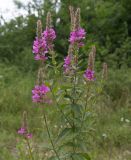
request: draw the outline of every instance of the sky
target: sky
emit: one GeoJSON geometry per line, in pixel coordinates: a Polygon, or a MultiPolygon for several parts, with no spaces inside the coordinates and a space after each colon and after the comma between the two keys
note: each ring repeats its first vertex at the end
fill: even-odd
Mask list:
{"type": "MultiPolygon", "coordinates": [[[[8,21],[12,18],[22,14],[24,14],[25,16],[26,12],[22,10],[21,11],[16,8],[13,2],[13,0],[0,0],[0,15],[4,15],[3,16],[6,21],[8,21]]],[[[24,3],[24,4],[29,2],[30,1],[32,0],[18,0],[23,3],[24,3]]]]}

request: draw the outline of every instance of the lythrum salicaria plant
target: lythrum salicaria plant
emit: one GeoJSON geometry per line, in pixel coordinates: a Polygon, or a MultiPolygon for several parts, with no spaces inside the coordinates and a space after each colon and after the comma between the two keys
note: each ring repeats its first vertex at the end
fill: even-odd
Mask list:
{"type": "MultiPolygon", "coordinates": [[[[32,91],[32,100],[35,105],[35,110],[36,108],[40,109],[40,113],[42,116],[42,121],[44,121],[46,132],[47,130],[50,146],[46,151],[41,153],[35,152],[36,148],[30,145],[30,141],[33,135],[28,131],[27,126],[24,119],[23,121],[24,123],[18,131],[18,134],[22,135],[23,139],[27,142],[28,150],[28,159],[35,160],[35,159],[62,160],[78,160],[76,159],[85,160],[90,160],[89,149],[89,136],[93,134],[95,131],[93,127],[94,121],[93,116],[94,118],[93,108],[97,101],[97,96],[101,93],[104,82],[107,77],[107,66],[104,62],[103,69],[102,78],[99,80],[95,71],[95,65],[96,47],[92,46],[91,50],[88,56],[88,58],[86,70],[83,71],[81,65],[80,52],[79,52],[84,45],[84,41],[87,34],[84,28],[81,27],[80,20],[80,8],[74,9],[71,5],[69,8],[70,12],[71,22],[70,33],[68,43],[69,41],[69,47],[67,52],[67,56],[63,59],[63,65],[59,64],[56,60],[56,54],[54,50],[54,41],[56,38],[56,33],[52,25],[52,20],[50,12],[47,14],[46,27],[44,31],[42,29],[42,25],[40,20],[38,20],[37,25],[37,35],[34,41],[33,45],[33,49],[34,59],[40,63],[37,76],[35,85],[32,91]],[[55,132],[52,126],[53,122],[49,124],[48,114],[49,110],[53,110],[53,108],[58,116],[57,118],[58,122],[56,125],[57,129],[55,132]],[[35,156],[38,154],[43,156],[35,156]]],[[[45,143],[45,139],[43,139],[43,143],[45,143]]]]}

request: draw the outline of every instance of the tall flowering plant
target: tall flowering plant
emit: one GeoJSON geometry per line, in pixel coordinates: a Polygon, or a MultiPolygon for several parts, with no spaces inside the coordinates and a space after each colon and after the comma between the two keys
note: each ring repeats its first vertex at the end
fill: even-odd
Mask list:
{"type": "MultiPolygon", "coordinates": [[[[54,50],[54,41],[56,38],[56,34],[52,24],[51,14],[47,13],[46,28],[43,32],[42,29],[42,25],[40,20],[38,20],[37,25],[37,35],[33,45],[34,60],[40,61],[40,66],[38,72],[36,83],[32,91],[32,100],[36,107],[41,109],[42,118],[44,121],[45,127],[47,131],[51,147],[47,151],[43,156],[47,157],[42,159],[55,160],[72,160],[76,159],[89,160],[91,159],[88,150],[88,138],[90,133],[94,132],[92,125],[94,123],[93,118],[93,107],[99,93],[98,92],[99,88],[96,83],[97,79],[94,65],[95,61],[96,49],[93,45],[90,54],[89,52],[87,69],[83,72],[80,68],[79,57],[80,59],[79,53],[80,49],[84,46],[84,41],[86,37],[85,29],[81,27],[80,22],[80,8],[75,9],[71,6],[69,7],[71,19],[71,29],[69,37],[69,47],[67,56],[63,59],[63,67],[56,63],[55,57],[56,57],[54,50]],[[58,118],[57,131],[52,129],[49,125],[48,120],[48,105],[50,111],[52,106],[58,114],[58,118]],[[52,64],[49,65],[50,57],[52,60],[52,64]],[[51,133],[51,130],[56,133],[51,133]]],[[[27,131],[26,127],[22,127],[18,130],[18,134],[23,135],[27,140],[32,138],[32,134],[27,131]]],[[[102,81],[107,78],[107,66],[104,62],[103,68],[102,81]]],[[[30,152],[30,159],[34,160],[36,157],[32,151],[28,140],[28,144],[30,152]]]]}

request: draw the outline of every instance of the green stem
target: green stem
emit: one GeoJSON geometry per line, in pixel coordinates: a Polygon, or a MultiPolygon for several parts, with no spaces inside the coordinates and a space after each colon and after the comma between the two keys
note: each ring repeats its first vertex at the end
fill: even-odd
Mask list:
{"type": "Polygon", "coordinates": [[[28,138],[25,138],[27,143],[30,155],[31,159],[34,160],[32,153],[30,144],[28,138]]]}
{"type": "Polygon", "coordinates": [[[89,88],[87,86],[86,95],[86,101],[84,109],[84,112],[82,120],[81,129],[79,130],[82,130],[83,126],[86,113],[88,101],[88,96],[89,88]]]}
{"type": "MultiPolygon", "coordinates": [[[[75,71],[73,72],[75,72],[74,76],[73,87],[73,93],[74,99],[73,97],[72,101],[73,106],[76,102],[75,103],[76,97],[76,78],[77,74],[76,76],[77,70],[77,65],[75,62],[75,71]]],[[[73,127],[73,132],[75,135],[75,122],[74,124],[75,114],[73,110],[72,111],[73,124],[72,129],[73,127]]],[[[73,146],[73,150],[74,154],[76,151],[75,150],[75,146],[73,146]]],[[[75,144],[75,138],[73,138],[73,144],[75,144]]]]}
{"type": "Polygon", "coordinates": [[[23,153],[24,152],[22,152],[20,147],[18,147],[18,148],[20,155],[21,160],[23,160],[23,156],[24,158],[23,153]]]}
{"type": "Polygon", "coordinates": [[[45,124],[49,138],[54,151],[58,159],[59,160],[60,160],[60,158],[56,150],[53,142],[51,137],[49,129],[47,123],[47,121],[45,113],[44,114],[44,118],[45,124]]]}
{"type": "MultiPolygon", "coordinates": [[[[59,105],[57,101],[56,102],[56,98],[51,88],[51,92],[53,96],[58,109],[65,119],[69,124],[72,128],[72,125],[69,119],[64,113],[61,109],[60,107],[59,109],[59,105]]],[[[66,123],[67,127],[69,126],[67,125],[66,123]]]]}
{"type": "MultiPolygon", "coordinates": [[[[75,99],[76,97],[76,71],[75,71],[74,84],[73,92],[74,96],[75,99]]],[[[72,111],[73,121],[73,133],[75,133],[75,126],[74,121],[75,115],[74,111],[72,111]]],[[[73,151],[75,154],[75,146],[73,146],[73,151]]],[[[75,104],[75,100],[74,98],[72,104],[75,104]]],[[[73,137],[73,142],[75,145],[75,139],[73,137]]]]}

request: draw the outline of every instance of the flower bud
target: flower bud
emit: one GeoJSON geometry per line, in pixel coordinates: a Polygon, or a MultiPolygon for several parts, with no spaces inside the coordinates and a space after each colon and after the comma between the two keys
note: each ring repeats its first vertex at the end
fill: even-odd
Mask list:
{"type": "Polygon", "coordinates": [[[51,13],[49,12],[47,13],[46,22],[46,29],[48,29],[52,28],[52,20],[51,13]]]}
{"type": "Polygon", "coordinates": [[[106,63],[103,63],[103,67],[102,76],[103,79],[107,80],[108,76],[108,67],[106,63]]]}
{"type": "Polygon", "coordinates": [[[80,27],[80,8],[77,8],[76,12],[75,12],[74,25],[74,30],[78,30],[80,27]]]}
{"type": "Polygon", "coordinates": [[[70,44],[68,50],[68,55],[72,56],[73,55],[73,51],[74,49],[72,44],[70,44]]]}
{"type": "Polygon", "coordinates": [[[88,68],[91,70],[95,69],[94,68],[94,57],[92,53],[93,52],[90,52],[88,60],[88,68]]]}
{"type": "Polygon", "coordinates": [[[43,67],[44,68],[39,68],[37,76],[37,80],[36,84],[39,85],[41,85],[43,82],[45,78],[45,68],[43,67]]]}
{"type": "Polygon", "coordinates": [[[88,62],[88,68],[91,68],[89,69],[94,70],[94,66],[96,53],[96,47],[94,46],[92,46],[92,49],[89,55],[88,62]]]}
{"type": "Polygon", "coordinates": [[[94,61],[95,63],[96,51],[96,47],[94,46],[92,46],[92,52],[94,61]]]}
{"type": "Polygon", "coordinates": [[[71,19],[71,31],[73,31],[74,25],[74,21],[75,17],[74,8],[71,6],[69,6],[70,15],[71,19]]]}
{"type": "Polygon", "coordinates": [[[42,25],[41,20],[38,20],[37,23],[37,35],[38,39],[40,39],[42,34],[42,25]]]}
{"type": "Polygon", "coordinates": [[[23,112],[22,123],[22,128],[23,128],[27,131],[28,130],[27,119],[27,112],[25,111],[23,112]]]}

